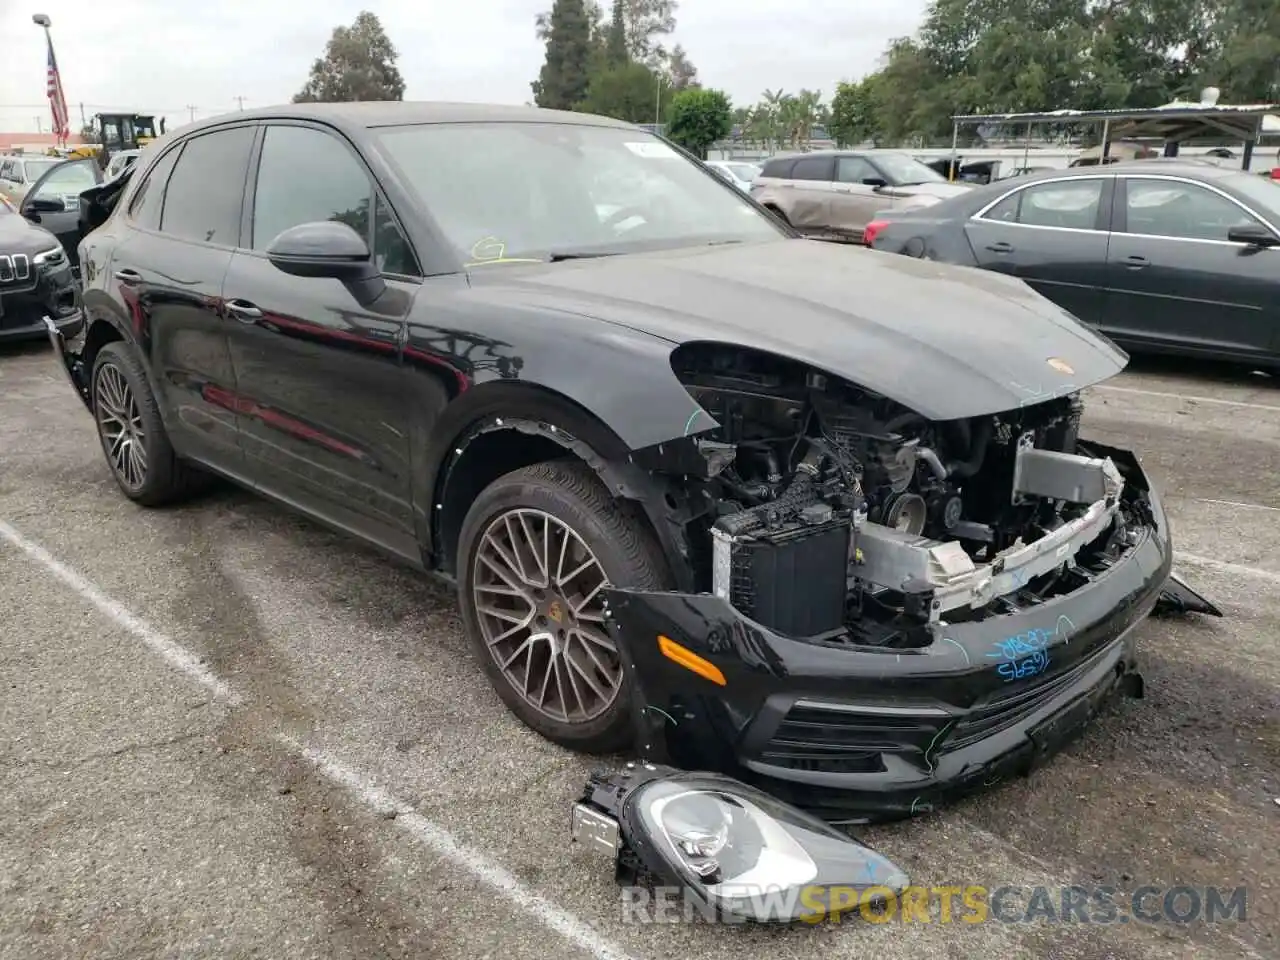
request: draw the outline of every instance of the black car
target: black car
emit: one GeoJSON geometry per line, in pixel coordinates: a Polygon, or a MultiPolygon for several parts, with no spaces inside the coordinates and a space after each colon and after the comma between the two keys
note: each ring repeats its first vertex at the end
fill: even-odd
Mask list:
{"type": "Polygon", "coordinates": [[[919,211],[883,214],[870,227],[869,245],[878,250],[987,269],[1018,278],[1126,348],[1280,366],[1280,187],[1256,176],[1195,161],[1147,160],[1051,172],[997,183],[919,211]]]}
{"type": "Polygon", "coordinates": [[[108,466],[124,495],[147,507],[177,501],[219,474],[456,583],[466,629],[497,691],[523,722],[559,744],[594,753],[637,743],[646,757],[751,776],[815,809],[901,816],[1030,765],[1071,738],[1111,690],[1136,685],[1133,630],[1169,586],[1171,535],[1159,500],[1133,454],[1079,439],[1080,389],[1121,371],[1127,356],[1018,281],[804,240],[688,155],[633,125],[580,114],[470,104],[350,103],[266,108],[201,122],[156,142],[134,166],[116,204],[81,244],[89,328],[71,341],[51,332],[73,386],[94,414],[108,466]]]}
{"type": "Polygon", "coordinates": [[[0,342],[43,338],[46,334],[45,315],[58,327],[72,334],[81,321],[75,284],[67,255],[55,235],[25,219],[7,202],[0,198],[0,342]]]}

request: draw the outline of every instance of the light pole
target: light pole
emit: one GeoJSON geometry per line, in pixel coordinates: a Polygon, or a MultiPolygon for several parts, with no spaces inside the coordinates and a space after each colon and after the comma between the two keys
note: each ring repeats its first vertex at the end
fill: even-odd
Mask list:
{"type": "MultiPolygon", "coordinates": [[[[32,22],[42,28],[46,36],[47,46],[50,50],[52,46],[50,32],[51,20],[48,15],[41,13],[32,14],[32,22]]],[[[38,119],[38,129],[43,133],[42,124],[38,119]]],[[[59,135],[55,131],[55,138],[59,135]]],[[[55,127],[56,125],[56,115],[55,117],[55,127]]]]}

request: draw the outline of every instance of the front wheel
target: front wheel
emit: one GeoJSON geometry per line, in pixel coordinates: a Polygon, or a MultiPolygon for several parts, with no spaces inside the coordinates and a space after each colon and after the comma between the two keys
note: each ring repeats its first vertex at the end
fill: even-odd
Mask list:
{"type": "Polygon", "coordinates": [[[631,737],[632,686],[629,663],[608,632],[603,611],[603,591],[609,583],[651,590],[668,589],[669,572],[651,532],[631,504],[614,499],[589,467],[576,462],[557,462],[532,465],[501,477],[479,495],[464,521],[459,548],[459,592],[465,626],[491,683],[508,708],[529,727],[562,746],[589,753],[611,752],[627,747],[631,737]]]}

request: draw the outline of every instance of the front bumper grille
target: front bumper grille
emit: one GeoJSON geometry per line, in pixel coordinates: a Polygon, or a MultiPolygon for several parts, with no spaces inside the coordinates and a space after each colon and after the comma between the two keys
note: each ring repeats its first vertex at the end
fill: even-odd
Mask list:
{"type": "Polygon", "coordinates": [[[898,754],[921,762],[945,726],[947,716],[941,711],[921,715],[894,710],[869,708],[862,709],[833,704],[819,704],[801,700],[797,702],[787,713],[759,754],[759,760],[769,765],[814,772],[849,773],[875,772],[882,769],[882,754],[898,754]]]}

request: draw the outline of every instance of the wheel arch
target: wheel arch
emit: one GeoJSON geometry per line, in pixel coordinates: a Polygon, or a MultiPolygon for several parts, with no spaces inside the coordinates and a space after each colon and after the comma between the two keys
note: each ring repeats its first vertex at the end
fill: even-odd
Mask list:
{"type": "Polygon", "coordinates": [[[573,400],[545,386],[497,380],[471,389],[442,416],[428,443],[425,490],[430,494],[430,504],[424,504],[430,547],[426,565],[441,572],[456,576],[459,542],[465,515],[481,491],[498,477],[533,464],[571,456],[592,468],[613,496],[636,503],[679,582],[688,585],[693,574],[685,575],[688,549],[682,538],[679,512],[673,509],[668,479],[636,465],[627,446],[608,424],[573,400]]]}

